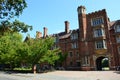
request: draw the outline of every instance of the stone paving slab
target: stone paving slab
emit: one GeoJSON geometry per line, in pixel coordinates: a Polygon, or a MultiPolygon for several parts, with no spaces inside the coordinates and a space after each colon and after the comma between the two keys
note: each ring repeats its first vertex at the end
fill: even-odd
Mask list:
{"type": "Polygon", "coordinates": [[[53,71],[55,72],[51,72],[40,74],[24,74],[16,73],[18,74],[12,73],[14,74],[9,74],[3,73],[5,72],[0,73],[0,80],[4,77],[7,78],[9,78],[11,80],[120,80],[120,72],[118,71],[53,71]]]}

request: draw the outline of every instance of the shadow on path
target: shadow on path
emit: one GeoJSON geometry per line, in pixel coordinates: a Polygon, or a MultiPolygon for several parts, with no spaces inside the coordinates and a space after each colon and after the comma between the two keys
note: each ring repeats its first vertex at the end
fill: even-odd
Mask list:
{"type": "Polygon", "coordinates": [[[116,71],[113,73],[120,74],[120,71],[116,71]]]}

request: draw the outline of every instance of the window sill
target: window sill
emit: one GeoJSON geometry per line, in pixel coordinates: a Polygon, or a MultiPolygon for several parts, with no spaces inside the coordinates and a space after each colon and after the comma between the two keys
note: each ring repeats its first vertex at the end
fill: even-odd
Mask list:
{"type": "Polygon", "coordinates": [[[104,35],[98,37],[94,37],[95,40],[102,39],[106,39],[106,36],[104,35]]]}
{"type": "Polygon", "coordinates": [[[107,48],[102,48],[104,49],[95,49],[94,53],[95,52],[97,54],[102,54],[107,53],[107,48]]]}
{"type": "Polygon", "coordinates": [[[91,26],[95,29],[104,28],[104,25],[102,24],[98,24],[100,25],[93,25],[91,26]]]}

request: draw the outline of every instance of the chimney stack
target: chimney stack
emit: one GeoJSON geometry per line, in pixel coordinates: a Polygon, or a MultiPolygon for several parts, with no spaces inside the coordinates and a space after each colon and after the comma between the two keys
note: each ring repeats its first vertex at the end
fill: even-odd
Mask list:
{"type": "Polygon", "coordinates": [[[36,37],[37,39],[42,37],[42,33],[38,31],[36,31],[36,37]]]}
{"type": "Polygon", "coordinates": [[[47,36],[47,32],[48,30],[45,26],[44,29],[43,27],[44,31],[43,37],[45,38],[47,36]]]}
{"type": "Polygon", "coordinates": [[[68,33],[69,33],[69,22],[67,21],[65,21],[65,32],[68,33]]]}

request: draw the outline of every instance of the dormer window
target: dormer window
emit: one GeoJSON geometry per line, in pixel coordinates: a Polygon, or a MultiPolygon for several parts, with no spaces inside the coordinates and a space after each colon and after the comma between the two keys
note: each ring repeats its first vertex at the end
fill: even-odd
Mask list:
{"type": "Polygon", "coordinates": [[[78,33],[75,33],[71,34],[71,40],[75,40],[78,39],[78,33]]]}
{"type": "Polygon", "coordinates": [[[92,26],[96,26],[104,23],[103,18],[101,17],[97,18],[92,19],[91,24],[92,26]]]}
{"type": "Polygon", "coordinates": [[[120,25],[117,25],[115,28],[116,33],[117,32],[120,32],[120,25]]]}
{"type": "Polygon", "coordinates": [[[58,41],[59,43],[59,39],[58,35],[55,39],[56,44],[58,41]]]}

